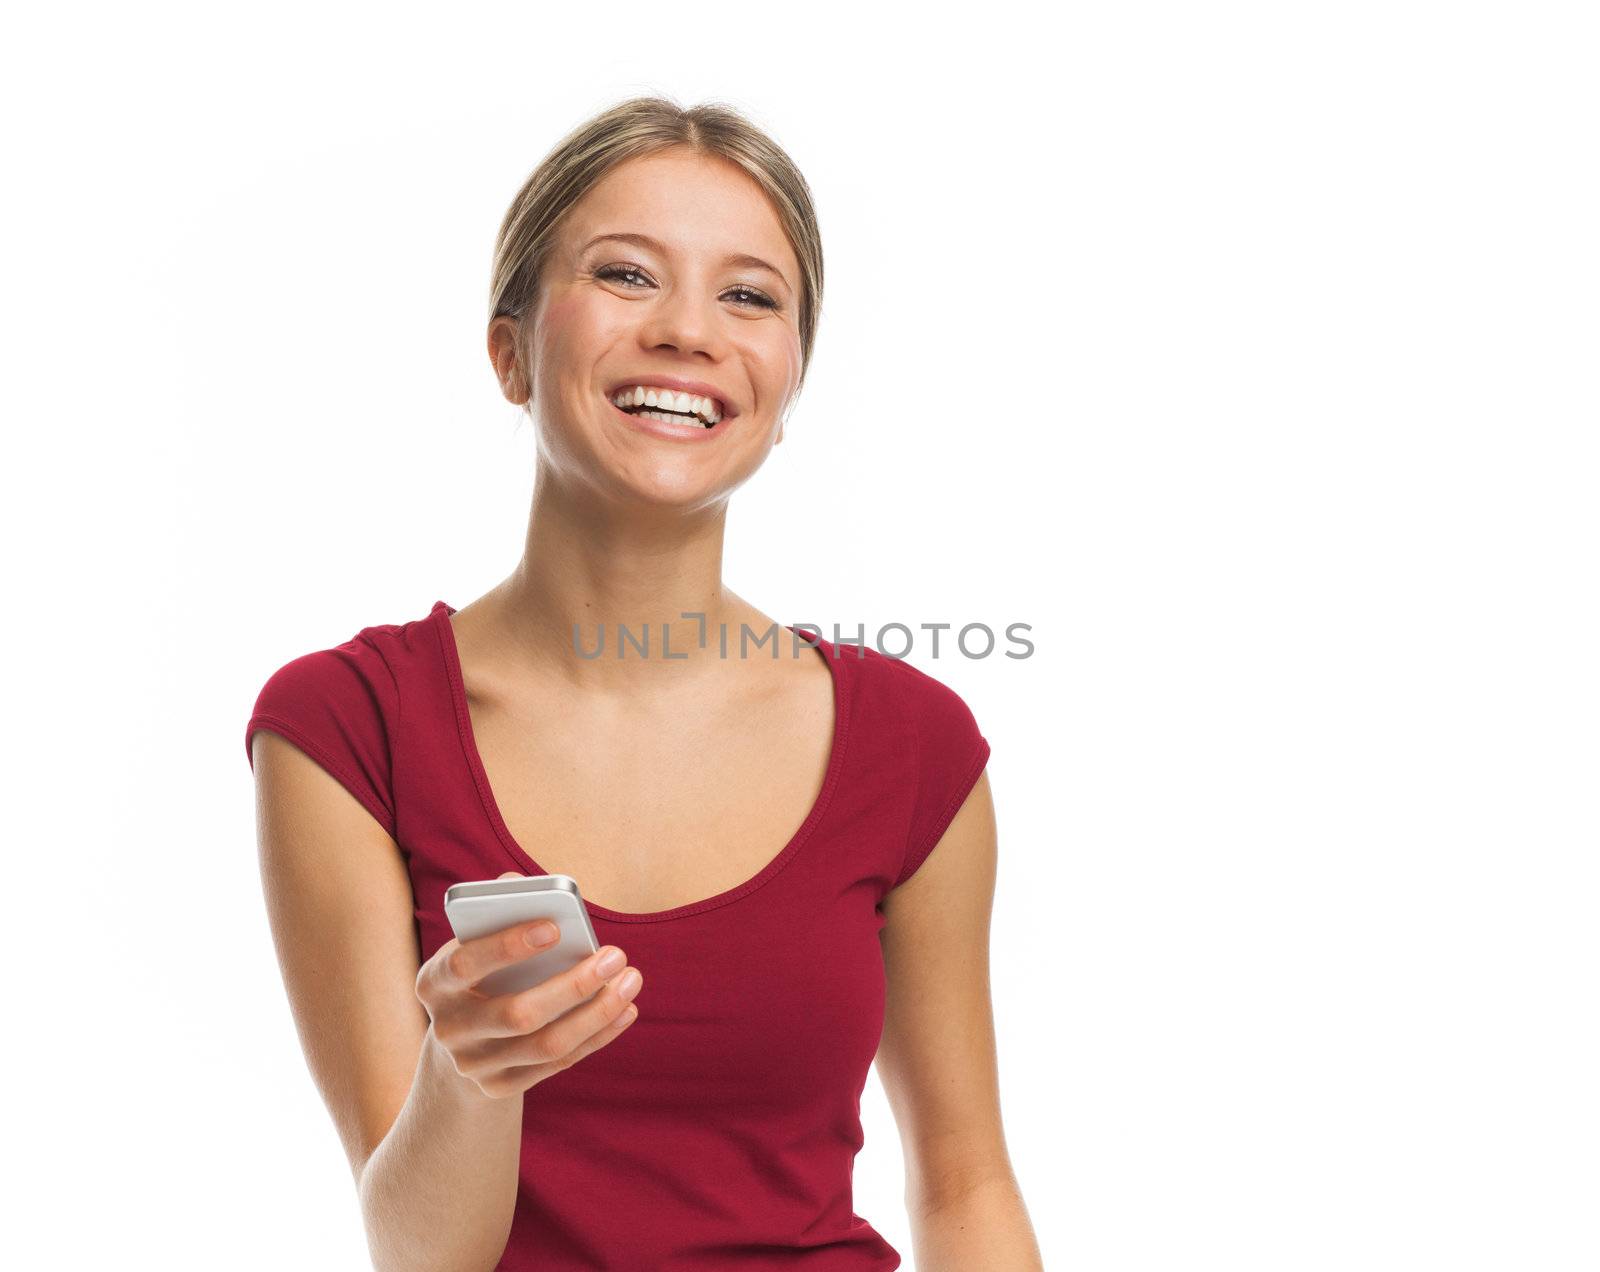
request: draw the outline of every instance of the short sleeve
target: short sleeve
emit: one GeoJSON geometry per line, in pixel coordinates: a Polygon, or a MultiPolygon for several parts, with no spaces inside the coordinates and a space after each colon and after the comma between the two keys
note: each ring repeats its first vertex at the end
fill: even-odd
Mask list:
{"type": "Polygon", "coordinates": [[[950,687],[903,661],[902,697],[906,700],[914,736],[915,796],[903,861],[892,886],[897,887],[914,874],[942,837],[981,775],[990,757],[990,747],[966,702],[950,687]]]}
{"type": "Polygon", "coordinates": [[[246,754],[253,770],[252,737],[259,729],[279,734],[312,758],[351,793],[393,837],[395,832],[391,737],[399,712],[398,686],[381,652],[365,637],[358,636],[342,645],[297,657],[274,672],[260,690],[245,730],[246,754]]]}

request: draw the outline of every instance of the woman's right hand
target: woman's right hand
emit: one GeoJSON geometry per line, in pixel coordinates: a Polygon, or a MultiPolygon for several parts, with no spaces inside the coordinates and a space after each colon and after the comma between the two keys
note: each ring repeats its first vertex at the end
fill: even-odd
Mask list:
{"type": "Polygon", "coordinates": [[[433,1040],[448,1054],[457,1072],[492,1099],[517,1095],[611,1042],[638,1016],[632,1001],[643,983],[637,968],[627,968],[622,950],[607,944],[575,967],[518,993],[489,996],[475,987],[490,973],[518,962],[555,943],[559,934],[550,920],[537,920],[464,942],[453,937],[420,967],[415,992],[430,1016],[433,1040]],[[616,956],[615,967],[602,966],[608,953],[616,956]],[[541,927],[546,930],[543,939],[531,939],[541,927]]]}

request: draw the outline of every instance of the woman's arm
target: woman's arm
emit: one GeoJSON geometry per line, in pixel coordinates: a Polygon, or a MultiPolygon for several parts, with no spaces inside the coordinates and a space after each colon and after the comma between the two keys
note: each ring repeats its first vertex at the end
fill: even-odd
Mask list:
{"type": "Polygon", "coordinates": [[[432,1272],[489,1272],[503,1254],[515,1204],[522,1111],[521,1099],[492,1099],[458,1073],[448,1054],[435,1042],[416,989],[421,957],[415,938],[412,890],[399,847],[355,798],[308,756],[278,735],[262,730],[253,739],[261,873],[271,926],[295,1020],[310,1069],[339,1132],[354,1175],[374,1266],[382,1272],[416,1269],[432,1272]]]}
{"type": "Polygon", "coordinates": [[[888,981],[885,1025],[876,1063],[900,1132],[907,1168],[906,1201],[912,1224],[915,1263],[921,1272],[946,1272],[979,1267],[999,1272],[1035,1272],[1043,1267],[1039,1250],[1006,1150],[1001,1117],[989,976],[990,921],[996,871],[997,835],[987,772],[983,773],[927,860],[884,900],[885,923],[881,935],[888,981]]]}

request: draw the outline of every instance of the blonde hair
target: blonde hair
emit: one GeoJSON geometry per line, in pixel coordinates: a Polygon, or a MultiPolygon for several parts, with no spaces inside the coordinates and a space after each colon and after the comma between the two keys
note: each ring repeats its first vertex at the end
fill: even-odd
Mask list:
{"type": "Polygon", "coordinates": [[[491,277],[489,320],[505,315],[521,318],[537,299],[541,275],[563,216],[610,170],[623,161],[680,145],[728,160],[748,174],[770,199],[801,268],[800,293],[797,318],[801,344],[801,376],[795,392],[803,385],[818,326],[823,286],[823,258],[819,228],[809,186],[787,153],[763,131],[730,106],[713,102],[685,108],[662,96],[641,96],[622,101],[576,127],[545,156],[515,196],[504,218],[496,240],[491,277]]]}

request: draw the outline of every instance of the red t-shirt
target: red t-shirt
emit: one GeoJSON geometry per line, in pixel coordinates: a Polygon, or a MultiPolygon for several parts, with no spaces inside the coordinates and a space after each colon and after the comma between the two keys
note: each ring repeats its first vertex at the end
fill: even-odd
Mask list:
{"type": "MultiPolygon", "coordinates": [[[[853,1159],[863,1143],[858,1101],[880,1040],[885,1002],[885,973],[878,936],[885,894],[913,873],[936,844],[988,761],[989,747],[962,698],[928,674],[866,646],[816,640],[833,673],[836,715],[831,755],[818,801],[782,851],[749,880],[704,900],[652,913],[627,913],[586,902],[597,940],[621,946],[645,977],[638,1019],[613,1042],[525,1093],[518,1198],[501,1270],[803,1269],[880,1272],[899,1267],[902,1257],[852,1206],[853,1159]]],[[[514,871],[546,873],[512,837],[500,815],[474,742],[448,604],[438,601],[425,619],[366,627],[345,643],[288,661],[263,686],[245,733],[267,728],[295,744],[343,784],[395,840],[408,866],[423,959],[452,937],[441,903],[448,885],[514,871]]]]}

